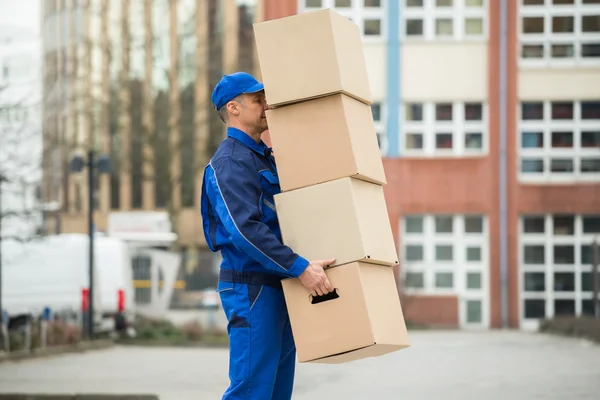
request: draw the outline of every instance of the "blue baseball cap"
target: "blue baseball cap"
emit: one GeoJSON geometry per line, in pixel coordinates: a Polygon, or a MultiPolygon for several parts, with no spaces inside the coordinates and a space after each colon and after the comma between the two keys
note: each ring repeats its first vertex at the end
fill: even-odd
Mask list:
{"type": "Polygon", "coordinates": [[[218,110],[228,102],[241,94],[258,92],[264,89],[264,84],[255,79],[253,76],[245,72],[238,72],[227,75],[224,75],[222,79],[218,82],[213,91],[211,98],[214,107],[218,110]]]}

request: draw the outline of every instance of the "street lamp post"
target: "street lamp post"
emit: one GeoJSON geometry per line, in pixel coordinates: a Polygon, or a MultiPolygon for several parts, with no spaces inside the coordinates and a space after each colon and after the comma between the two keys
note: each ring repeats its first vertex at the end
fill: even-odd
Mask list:
{"type": "Polygon", "coordinates": [[[71,160],[70,171],[75,172],[80,172],[87,166],[88,180],[88,213],[87,217],[88,221],[89,253],[88,265],[89,267],[88,310],[87,327],[87,335],[89,340],[93,340],[94,314],[94,296],[95,292],[94,287],[94,232],[95,230],[93,217],[94,209],[94,188],[95,170],[97,169],[99,173],[107,173],[110,171],[109,160],[108,156],[100,156],[96,161],[96,155],[94,150],[89,150],[87,156],[87,161],[80,156],[76,156],[71,160]]]}

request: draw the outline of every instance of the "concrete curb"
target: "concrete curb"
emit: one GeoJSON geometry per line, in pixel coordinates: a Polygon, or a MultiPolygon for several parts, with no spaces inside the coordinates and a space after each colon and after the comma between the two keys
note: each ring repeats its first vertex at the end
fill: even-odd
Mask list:
{"type": "MultiPolygon", "coordinates": [[[[3,352],[0,352],[0,363],[3,362],[18,361],[72,353],[82,353],[91,350],[107,349],[112,347],[116,344],[111,340],[97,340],[93,341],[87,341],[79,342],[73,345],[55,346],[35,349],[31,352],[27,351],[19,351],[7,353],[3,352]]],[[[1,396],[0,400],[4,400],[1,396]]]]}
{"type": "Polygon", "coordinates": [[[159,396],[146,394],[132,395],[104,394],[54,394],[50,395],[46,394],[0,394],[0,400],[159,400],[159,396]]]}

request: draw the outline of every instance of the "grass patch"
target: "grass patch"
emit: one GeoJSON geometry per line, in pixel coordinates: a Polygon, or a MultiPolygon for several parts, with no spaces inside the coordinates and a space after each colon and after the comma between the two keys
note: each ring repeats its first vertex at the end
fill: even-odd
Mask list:
{"type": "Polygon", "coordinates": [[[572,316],[561,316],[541,321],[539,329],[540,332],[572,337],[583,338],[593,341],[600,344],[600,320],[590,316],[582,316],[578,317],[572,316]]]}

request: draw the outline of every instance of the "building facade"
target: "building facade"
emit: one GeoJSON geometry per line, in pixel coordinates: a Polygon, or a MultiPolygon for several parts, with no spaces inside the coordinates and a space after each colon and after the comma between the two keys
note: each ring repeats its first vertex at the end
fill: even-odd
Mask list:
{"type": "Polygon", "coordinates": [[[1,225],[0,238],[5,239],[27,240],[38,234],[42,228],[42,205],[38,200],[37,191],[41,178],[42,135],[41,116],[41,65],[39,49],[40,43],[39,24],[31,21],[31,12],[37,8],[37,0],[28,0],[15,4],[5,0],[0,0],[0,213],[1,225]]]}
{"type": "MultiPolygon", "coordinates": [[[[224,136],[225,128],[212,108],[210,97],[213,87],[224,74],[240,70],[256,72],[252,24],[258,11],[256,2],[232,0],[42,0],[41,4],[44,60],[43,113],[45,149],[43,199],[60,204],[60,210],[45,218],[47,233],[88,232],[88,188],[87,171],[73,172],[69,164],[75,155],[87,156],[88,151],[94,150],[96,157],[109,156],[111,173],[97,173],[93,190],[93,216],[95,229],[100,232],[153,233],[164,234],[166,224],[176,233],[183,258],[177,298],[215,286],[218,256],[207,250],[203,235],[199,207],[200,187],[203,169],[210,155],[224,136]]],[[[134,260],[134,278],[141,281],[148,279],[139,267],[134,260]]],[[[136,297],[143,302],[145,285],[142,281],[136,297]]]]}
{"type": "Polygon", "coordinates": [[[356,22],[363,35],[364,48],[374,101],[373,111],[388,181],[385,190],[388,210],[401,261],[397,275],[406,319],[414,323],[481,329],[502,327],[535,328],[540,318],[564,314],[574,315],[589,314],[592,308],[592,240],[600,234],[600,1],[588,0],[264,0],[263,19],[271,19],[322,8],[332,8],[356,22]]]}

